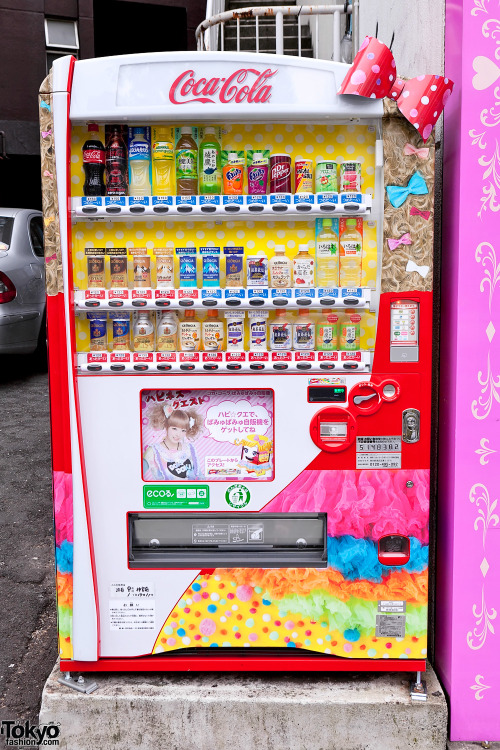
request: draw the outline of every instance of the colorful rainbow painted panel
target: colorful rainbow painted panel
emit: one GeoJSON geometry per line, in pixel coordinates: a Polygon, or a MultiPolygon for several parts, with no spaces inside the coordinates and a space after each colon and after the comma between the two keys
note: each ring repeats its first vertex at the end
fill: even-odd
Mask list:
{"type": "Polygon", "coordinates": [[[428,580],[428,546],[429,471],[425,470],[397,471],[309,471],[305,470],[265,507],[266,511],[291,512],[326,512],[328,516],[328,568],[324,570],[308,569],[249,569],[217,570],[210,574],[199,575],[170,614],[156,640],[153,653],[197,646],[208,647],[255,646],[260,647],[287,646],[353,658],[421,658],[426,655],[428,580]],[[406,601],[405,638],[376,638],[375,630],[379,600],[406,601]],[[410,536],[410,562],[403,567],[389,568],[378,563],[377,539],[390,532],[410,536]]]}
{"type": "Polygon", "coordinates": [[[56,470],[53,474],[53,488],[56,552],[56,568],[57,590],[58,618],[59,656],[64,659],[71,659],[73,655],[72,646],[73,585],[73,515],[72,492],[72,479],[71,474],[56,470]]]}
{"type": "MultiPolygon", "coordinates": [[[[376,638],[374,628],[377,602],[351,597],[344,603],[324,590],[316,590],[308,595],[274,599],[251,576],[256,572],[251,570],[221,571],[211,574],[199,575],[173,610],[161,630],[154,646],[153,654],[193,647],[292,647],[353,658],[422,658],[426,652],[427,606],[407,605],[407,635],[403,638],[376,638]],[[248,582],[240,583],[234,573],[242,581],[246,575],[248,582]]],[[[285,579],[292,570],[272,571],[285,579]]],[[[305,570],[294,570],[294,574],[299,578],[304,576],[305,570]]],[[[262,575],[271,571],[259,571],[262,575]]]]}

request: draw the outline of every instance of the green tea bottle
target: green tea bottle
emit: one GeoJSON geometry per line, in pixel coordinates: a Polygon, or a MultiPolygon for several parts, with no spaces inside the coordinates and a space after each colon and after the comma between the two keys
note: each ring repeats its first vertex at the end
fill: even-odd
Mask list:
{"type": "Polygon", "coordinates": [[[220,145],[216,138],[214,127],[208,126],[204,128],[204,136],[199,148],[199,193],[204,195],[221,193],[221,150],[220,145]]]}

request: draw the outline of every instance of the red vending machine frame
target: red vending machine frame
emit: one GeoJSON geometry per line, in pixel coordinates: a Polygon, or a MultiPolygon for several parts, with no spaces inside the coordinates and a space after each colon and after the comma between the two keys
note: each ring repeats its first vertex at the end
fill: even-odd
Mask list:
{"type": "MultiPolygon", "coordinates": [[[[401,158],[405,144],[420,145],[420,137],[391,104],[339,97],[335,93],[349,66],[269,56],[178,53],[75,62],[72,57],[57,61],[40,94],[46,245],[50,382],[61,670],[247,670],[424,671],[426,635],[432,313],[432,224],[425,215],[433,203],[434,149],[432,142],[424,162],[414,154],[401,158]],[[125,253],[139,239],[172,233],[188,216],[213,238],[221,222],[243,223],[253,233],[257,219],[248,196],[232,203],[220,195],[211,225],[200,195],[191,202],[172,195],[155,214],[155,198],[84,199],[81,151],[87,121],[103,125],[119,120],[133,126],[148,122],[225,122],[225,143],[236,150],[244,132],[292,133],[298,144],[312,131],[318,144],[324,142],[323,132],[365,141],[360,128],[369,126],[372,188],[343,202],[342,196],[265,196],[263,214],[267,229],[294,246],[296,237],[314,238],[313,219],[334,215],[364,217],[366,224],[366,271],[374,280],[359,288],[291,290],[288,297],[262,292],[258,305],[271,314],[285,301],[294,321],[305,300],[314,312],[358,305],[362,315],[374,315],[375,338],[360,351],[254,351],[179,353],[166,357],[157,352],[88,350],[88,312],[105,309],[110,331],[114,297],[108,288],[86,289],[85,251],[95,252],[96,238],[108,247],[126,243],[125,253]],[[197,434],[193,403],[204,421],[189,455],[174,486],[151,470],[155,431],[166,431],[173,411],[186,415],[186,434],[197,434]],[[251,407],[257,430],[236,439],[221,453],[218,427],[209,409],[229,410],[233,424],[242,397],[251,407]],[[384,195],[387,184],[405,185],[418,167],[428,191],[404,205],[395,208],[384,195]],[[411,231],[415,248],[389,249],[387,237],[411,231]],[[296,515],[303,522],[305,539],[297,538],[295,553],[288,542],[296,515]],[[210,564],[210,559],[235,560],[227,548],[241,551],[240,563],[210,564]],[[311,74],[315,76],[308,103],[298,104],[311,74]],[[168,526],[187,536],[180,551],[168,526]],[[167,85],[151,100],[151,88],[167,75],[167,85]],[[255,552],[260,534],[273,542],[255,552]],[[181,492],[166,506],[169,486],[181,492]],[[226,471],[234,484],[213,477],[226,471]],[[151,520],[157,524],[158,538],[151,538],[151,520]],[[211,542],[203,546],[198,537],[209,534],[211,542]],[[240,524],[226,522],[228,510],[240,524]]],[[[173,290],[170,296],[135,290],[131,281],[124,295],[126,309],[156,310],[158,300],[179,313],[191,306],[201,315],[210,296],[205,287],[173,290]]],[[[217,310],[256,310],[259,293],[241,289],[238,296],[223,288],[215,298],[217,310]]]]}

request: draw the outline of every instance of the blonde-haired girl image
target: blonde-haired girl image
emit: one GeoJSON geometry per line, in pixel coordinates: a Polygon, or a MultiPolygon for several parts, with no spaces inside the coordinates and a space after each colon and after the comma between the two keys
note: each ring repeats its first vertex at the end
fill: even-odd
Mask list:
{"type": "Polygon", "coordinates": [[[195,480],[200,478],[196,452],[192,443],[203,430],[203,418],[194,408],[182,409],[174,409],[169,405],[156,404],[150,408],[149,413],[151,424],[155,430],[165,430],[165,438],[160,442],[147,446],[143,459],[143,471],[145,480],[173,481],[178,480],[195,480]]]}

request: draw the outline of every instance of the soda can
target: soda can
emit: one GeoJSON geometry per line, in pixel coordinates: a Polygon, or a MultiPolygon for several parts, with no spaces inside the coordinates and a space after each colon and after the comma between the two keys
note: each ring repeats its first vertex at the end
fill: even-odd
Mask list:
{"type": "Polygon", "coordinates": [[[287,154],[275,154],[271,156],[271,168],[270,193],[291,193],[291,157],[287,154]]]}
{"type": "Polygon", "coordinates": [[[361,191],[361,163],[358,161],[347,161],[340,164],[340,192],[345,193],[353,193],[361,191]]]}
{"type": "Polygon", "coordinates": [[[313,190],[313,164],[311,159],[297,159],[295,162],[295,193],[311,193],[313,190]]]}
{"type": "Polygon", "coordinates": [[[338,192],[337,173],[337,163],[334,161],[321,161],[316,164],[316,174],[315,179],[316,193],[334,192],[338,192]]]}

